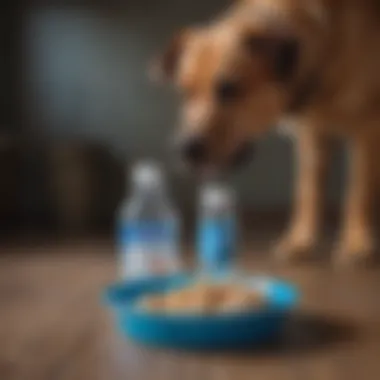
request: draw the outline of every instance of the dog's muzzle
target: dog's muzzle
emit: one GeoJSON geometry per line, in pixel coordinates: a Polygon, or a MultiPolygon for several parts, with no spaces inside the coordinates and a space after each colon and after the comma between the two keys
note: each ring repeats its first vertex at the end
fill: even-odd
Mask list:
{"type": "Polygon", "coordinates": [[[176,141],[175,147],[177,152],[185,164],[192,168],[202,169],[204,167],[214,167],[221,171],[227,170],[228,172],[244,165],[253,158],[255,151],[255,144],[251,141],[246,142],[241,144],[226,158],[224,162],[216,163],[218,162],[213,163],[208,154],[207,146],[204,139],[200,136],[187,136],[176,141]]]}

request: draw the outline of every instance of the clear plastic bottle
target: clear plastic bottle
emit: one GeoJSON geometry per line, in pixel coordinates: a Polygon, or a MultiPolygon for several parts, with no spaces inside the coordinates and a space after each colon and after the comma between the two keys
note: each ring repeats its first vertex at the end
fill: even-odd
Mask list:
{"type": "Polygon", "coordinates": [[[232,273],[235,267],[237,243],[236,197],[232,189],[225,185],[214,183],[205,185],[201,190],[198,229],[198,260],[200,264],[202,273],[228,272],[232,273]]]}
{"type": "Polygon", "coordinates": [[[169,273],[179,270],[180,265],[179,260],[179,218],[167,195],[162,171],[157,164],[151,162],[141,163],[134,167],[132,175],[132,193],[130,198],[123,202],[119,213],[118,226],[118,240],[120,255],[120,266],[122,278],[131,278],[169,273]]]}

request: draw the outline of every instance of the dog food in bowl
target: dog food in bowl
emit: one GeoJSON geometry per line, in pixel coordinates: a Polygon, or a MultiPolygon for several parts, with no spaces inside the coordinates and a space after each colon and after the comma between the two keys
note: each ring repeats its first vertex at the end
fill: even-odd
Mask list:
{"type": "Polygon", "coordinates": [[[227,283],[197,283],[181,289],[172,291],[164,294],[147,296],[140,301],[139,306],[145,310],[153,313],[182,314],[200,314],[204,315],[211,314],[226,313],[247,311],[264,307],[265,305],[265,299],[264,294],[256,289],[253,289],[243,284],[227,283]]]}

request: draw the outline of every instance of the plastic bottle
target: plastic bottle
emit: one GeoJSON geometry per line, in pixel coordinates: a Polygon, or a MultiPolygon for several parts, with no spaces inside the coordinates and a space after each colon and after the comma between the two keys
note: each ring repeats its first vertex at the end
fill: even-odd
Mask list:
{"type": "Polygon", "coordinates": [[[132,175],[132,193],[129,199],[123,202],[119,213],[118,228],[118,242],[120,254],[120,272],[122,278],[132,278],[165,274],[179,270],[179,218],[167,195],[162,171],[158,165],[152,162],[146,162],[135,165],[132,175]]]}
{"type": "Polygon", "coordinates": [[[237,242],[236,200],[234,192],[226,185],[216,183],[206,185],[201,189],[198,229],[198,259],[202,273],[232,272],[235,265],[237,242]]]}

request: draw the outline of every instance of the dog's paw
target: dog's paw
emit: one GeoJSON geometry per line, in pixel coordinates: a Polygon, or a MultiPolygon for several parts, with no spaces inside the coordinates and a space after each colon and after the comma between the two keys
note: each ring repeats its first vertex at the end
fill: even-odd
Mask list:
{"type": "Polygon", "coordinates": [[[365,266],[371,263],[374,257],[375,245],[372,238],[367,235],[363,235],[360,237],[343,239],[338,245],[334,253],[334,263],[338,266],[365,266]]]}
{"type": "Polygon", "coordinates": [[[275,245],[273,250],[275,258],[280,261],[295,262],[303,261],[309,259],[312,255],[315,245],[315,239],[310,234],[292,233],[287,235],[283,238],[275,245]]]}

